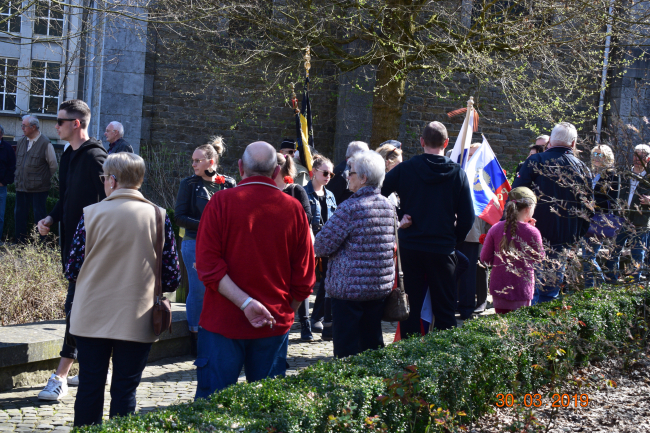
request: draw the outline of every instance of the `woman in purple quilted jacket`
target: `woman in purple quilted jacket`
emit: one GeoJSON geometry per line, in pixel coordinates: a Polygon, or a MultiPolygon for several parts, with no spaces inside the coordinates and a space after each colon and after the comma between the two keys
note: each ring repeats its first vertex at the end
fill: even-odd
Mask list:
{"type": "Polygon", "coordinates": [[[330,257],[325,284],[325,288],[332,301],[334,357],[341,358],[384,346],[381,323],[385,299],[393,288],[395,273],[393,255],[395,244],[395,209],[392,203],[380,193],[385,174],[385,161],[379,154],[373,151],[357,152],[349,161],[348,188],[354,194],[339,206],[316,237],[314,246],[317,257],[330,257]]]}

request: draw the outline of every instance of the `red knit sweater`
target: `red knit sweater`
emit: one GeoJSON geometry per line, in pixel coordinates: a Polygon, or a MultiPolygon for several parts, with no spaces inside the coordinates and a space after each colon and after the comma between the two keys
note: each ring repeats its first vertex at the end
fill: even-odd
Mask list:
{"type": "Polygon", "coordinates": [[[199,277],[206,288],[199,325],[205,329],[231,339],[255,339],[282,335],[288,332],[294,320],[294,313],[290,305],[293,299],[301,301],[308,297],[315,283],[315,267],[314,252],[306,214],[298,201],[278,189],[272,179],[261,176],[254,176],[241,181],[237,187],[221,191],[215,194],[206,206],[200,221],[196,242],[196,265],[199,277]],[[219,281],[227,274],[246,293],[263,304],[277,321],[273,328],[265,327],[257,329],[251,325],[241,310],[218,292],[219,281]]]}

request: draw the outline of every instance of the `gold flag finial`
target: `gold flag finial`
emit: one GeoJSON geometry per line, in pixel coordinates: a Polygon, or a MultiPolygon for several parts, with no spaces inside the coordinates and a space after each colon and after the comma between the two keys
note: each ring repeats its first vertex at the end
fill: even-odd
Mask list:
{"type": "Polygon", "coordinates": [[[311,61],[310,50],[309,44],[306,48],[306,52],[304,56],[304,61],[305,61],[304,65],[306,72],[306,76],[309,77],[309,71],[311,66],[310,59],[311,61]]]}

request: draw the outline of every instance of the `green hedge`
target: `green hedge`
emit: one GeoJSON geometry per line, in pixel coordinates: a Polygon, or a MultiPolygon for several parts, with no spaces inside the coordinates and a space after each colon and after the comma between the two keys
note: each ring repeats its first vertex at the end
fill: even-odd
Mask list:
{"type": "MultiPolygon", "coordinates": [[[[8,192],[7,195],[4,226],[0,239],[1,240],[14,238],[15,234],[15,221],[14,217],[15,201],[16,196],[15,192],[8,192]]],[[[48,213],[53,209],[58,200],[57,198],[48,197],[46,205],[48,213]]],[[[35,223],[33,219],[33,212],[29,212],[28,219],[28,230],[32,230],[35,223]]],[[[53,233],[58,235],[58,227],[56,224],[52,229],[52,233],[53,233]]]]}
{"type": "Polygon", "coordinates": [[[281,379],[268,379],[254,384],[237,384],[213,396],[211,400],[176,406],[144,415],[121,418],[84,430],[97,432],[138,431],[161,432],[173,431],[322,432],[338,431],[364,432],[385,423],[383,432],[424,432],[431,419],[427,410],[439,407],[450,411],[459,423],[476,418],[493,408],[498,393],[512,392],[514,382],[520,392],[530,392],[562,377],[578,365],[618,352],[636,343],[634,336],[647,324],[642,305],[649,305],[649,291],[638,288],[629,291],[584,291],[560,301],[523,309],[505,316],[497,315],[466,322],[462,328],[432,333],[423,338],[416,337],[347,359],[315,364],[296,375],[281,379]],[[406,381],[405,369],[410,366],[419,375],[406,381]]]}

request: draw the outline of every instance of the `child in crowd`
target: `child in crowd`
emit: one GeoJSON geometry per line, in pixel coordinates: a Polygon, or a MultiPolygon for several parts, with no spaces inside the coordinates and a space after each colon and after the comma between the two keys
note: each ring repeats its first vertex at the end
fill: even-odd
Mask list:
{"type": "Polygon", "coordinates": [[[489,231],[485,239],[480,257],[481,261],[492,267],[489,287],[496,313],[503,314],[513,311],[523,306],[529,306],[533,298],[535,283],[534,264],[543,260],[544,252],[541,235],[538,229],[534,227],[535,221],[533,215],[537,200],[536,195],[527,187],[518,187],[509,192],[509,201],[506,206],[506,219],[495,224],[489,231]]]}

